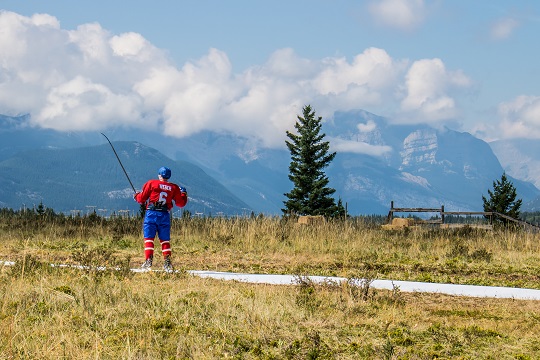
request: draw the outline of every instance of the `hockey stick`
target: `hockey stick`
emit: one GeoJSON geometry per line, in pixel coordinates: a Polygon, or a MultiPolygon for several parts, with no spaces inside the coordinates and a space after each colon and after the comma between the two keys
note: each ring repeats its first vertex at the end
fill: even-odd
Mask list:
{"type": "Polygon", "coordinates": [[[101,133],[107,140],[109,143],[118,161],[132,188],[135,194],[137,192],[130,179],[115,149],[113,145],[109,139],[105,134],[101,133]]]}

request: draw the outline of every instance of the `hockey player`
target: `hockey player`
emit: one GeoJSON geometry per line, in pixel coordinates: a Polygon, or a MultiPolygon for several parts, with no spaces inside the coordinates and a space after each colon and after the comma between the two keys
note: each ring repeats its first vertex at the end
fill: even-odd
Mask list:
{"type": "Polygon", "coordinates": [[[183,207],[187,204],[188,198],[186,188],[170,182],[171,170],[167,167],[161,167],[158,171],[158,179],[153,179],[146,182],[143,187],[141,192],[135,192],[134,199],[140,204],[146,204],[146,209],[143,227],[145,261],[141,267],[146,270],[150,270],[152,266],[154,250],[154,240],[157,233],[159,238],[164,259],[164,270],[167,272],[173,272],[173,267],[171,261],[170,230],[170,211],[174,206],[183,207]]]}

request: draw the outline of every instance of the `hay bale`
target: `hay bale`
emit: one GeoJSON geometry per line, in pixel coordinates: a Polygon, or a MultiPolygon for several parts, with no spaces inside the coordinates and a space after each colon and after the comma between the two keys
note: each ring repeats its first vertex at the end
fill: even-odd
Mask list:
{"type": "Polygon", "coordinates": [[[410,227],[415,225],[415,220],[411,218],[393,218],[391,224],[386,224],[381,226],[383,230],[399,230],[410,227]]]}
{"type": "Polygon", "coordinates": [[[323,224],[325,220],[324,216],[320,215],[315,216],[311,216],[307,215],[309,216],[301,216],[299,217],[297,222],[298,224],[311,225],[316,225],[323,224]]]}
{"type": "Polygon", "coordinates": [[[410,218],[393,218],[392,223],[392,225],[404,227],[406,227],[414,225],[414,219],[410,218]]]}

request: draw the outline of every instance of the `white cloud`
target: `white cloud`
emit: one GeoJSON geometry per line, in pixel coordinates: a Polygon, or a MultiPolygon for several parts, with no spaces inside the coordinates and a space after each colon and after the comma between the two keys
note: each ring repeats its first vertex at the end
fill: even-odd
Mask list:
{"type": "Polygon", "coordinates": [[[493,40],[503,40],[509,38],[513,32],[520,24],[518,20],[512,17],[509,17],[500,19],[494,23],[492,25],[490,29],[490,35],[493,40]]]}
{"type": "Polygon", "coordinates": [[[540,138],[540,96],[523,96],[516,97],[513,101],[502,103],[500,104],[498,109],[499,115],[501,120],[499,124],[499,132],[503,138],[540,138]]]}
{"type": "Polygon", "coordinates": [[[88,79],[77,77],[76,78],[50,90],[46,103],[38,114],[32,116],[31,121],[36,123],[43,127],[68,131],[83,130],[99,130],[105,128],[109,122],[113,122],[117,125],[135,125],[140,116],[139,98],[132,95],[113,94],[106,86],[93,83],[88,79]]]}
{"type": "Polygon", "coordinates": [[[384,26],[405,30],[410,30],[415,28],[424,21],[426,14],[426,7],[423,0],[372,0],[368,7],[369,12],[373,17],[374,21],[384,26]]]}
{"type": "Polygon", "coordinates": [[[330,58],[323,60],[323,66],[320,72],[313,81],[314,86],[321,95],[346,93],[351,87],[365,87],[367,91],[372,91],[376,92],[394,83],[403,64],[396,63],[384,50],[376,48],[368,48],[363,53],[358,55],[353,59],[352,63],[348,63],[345,58],[330,58]]]}
{"type": "Polygon", "coordinates": [[[366,124],[362,123],[357,124],[357,129],[362,133],[367,133],[371,132],[375,130],[377,126],[375,122],[372,120],[368,120],[366,124]]]}
{"type": "Polygon", "coordinates": [[[392,151],[392,148],[390,146],[382,145],[372,145],[364,142],[331,137],[328,137],[328,141],[330,142],[330,147],[332,152],[345,152],[350,153],[365,154],[375,156],[381,156],[386,154],[392,151]]]}
{"type": "Polygon", "coordinates": [[[450,120],[456,116],[458,110],[454,98],[450,95],[449,91],[457,87],[466,87],[470,85],[471,81],[460,71],[451,72],[446,69],[444,63],[439,59],[423,59],[413,63],[406,75],[405,90],[406,94],[401,103],[401,109],[412,118],[417,117],[433,122],[450,120]]]}
{"type": "MultiPolygon", "coordinates": [[[[167,57],[165,52],[155,47],[138,33],[112,34],[97,23],[84,24],[71,31],[62,29],[55,18],[47,15],[36,15],[30,18],[7,12],[0,12],[0,48],[11,50],[0,52],[0,109],[7,115],[30,113],[33,125],[62,130],[97,131],[116,126],[130,126],[161,131],[170,136],[182,137],[204,130],[231,132],[246,137],[266,147],[284,146],[285,130],[291,130],[304,105],[309,104],[325,119],[340,110],[384,108],[402,108],[412,122],[441,121],[454,115],[458,109],[451,92],[469,84],[468,78],[459,71],[448,71],[440,59],[425,59],[411,63],[403,59],[393,59],[384,49],[368,48],[350,60],[343,57],[329,57],[317,60],[302,58],[289,48],[276,50],[265,63],[249,68],[242,73],[234,74],[227,54],[217,49],[210,49],[206,55],[176,68],[167,57]]],[[[364,146],[356,144],[342,144],[342,146],[364,146]]]]}
{"type": "Polygon", "coordinates": [[[268,61],[265,65],[268,73],[282,77],[299,78],[297,79],[308,78],[316,72],[318,64],[310,60],[301,58],[290,48],[283,48],[275,51],[270,57],[268,61]]]}
{"type": "Polygon", "coordinates": [[[149,44],[140,34],[131,32],[117,36],[113,36],[109,41],[111,47],[114,54],[121,57],[127,57],[136,59],[140,61],[146,61],[151,58],[151,54],[146,50],[149,48],[149,44]]]}
{"type": "Polygon", "coordinates": [[[103,65],[107,65],[107,64],[111,58],[112,50],[108,41],[109,33],[105,30],[97,23],[90,23],[88,24],[80,25],[76,31],[69,32],[70,42],[74,45],[81,51],[84,62],[87,66],[103,65]]]}
{"type": "Polygon", "coordinates": [[[36,14],[31,17],[26,17],[10,12],[0,10],[0,48],[3,49],[2,56],[5,60],[12,61],[27,54],[30,51],[34,51],[34,46],[44,45],[39,41],[33,41],[39,38],[40,32],[49,37],[60,28],[59,22],[52,16],[44,14],[36,14]]]}

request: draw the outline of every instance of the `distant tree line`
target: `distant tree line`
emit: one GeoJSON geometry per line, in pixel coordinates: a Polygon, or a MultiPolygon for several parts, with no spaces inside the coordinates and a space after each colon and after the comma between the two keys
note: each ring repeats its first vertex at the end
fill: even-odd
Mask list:
{"type": "MultiPolygon", "coordinates": [[[[61,212],[57,212],[41,203],[36,208],[25,208],[17,210],[10,208],[0,208],[0,221],[6,221],[12,224],[16,224],[30,226],[37,224],[51,223],[57,225],[67,224],[72,225],[94,225],[121,222],[121,223],[130,222],[138,225],[137,229],[140,230],[141,220],[138,214],[134,216],[115,215],[111,216],[103,216],[98,214],[94,211],[86,214],[78,213],[67,215],[61,212]]],[[[365,215],[349,216],[347,220],[364,224],[370,226],[377,226],[385,223],[386,219],[386,215],[374,214],[365,215]]],[[[217,219],[227,219],[227,217],[219,216],[206,216],[202,218],[192,216],[188,210],[182,213],[181,221],[193,221],[216,218],[217,219]]],[[[277,216],[266,216],[262,214],[256,215],[252,213],[248,216],[235,216],[229,218],[245,218],[253,220],[259,220],[266,217],[272,218],[277,216]]]]}

